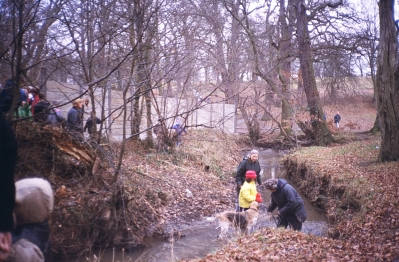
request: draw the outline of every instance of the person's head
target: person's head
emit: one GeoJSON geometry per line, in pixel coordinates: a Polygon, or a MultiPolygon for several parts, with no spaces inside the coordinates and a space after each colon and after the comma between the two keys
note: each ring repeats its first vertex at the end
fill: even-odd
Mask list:
{"type": "Polygon", "coordinates": [[[271,179],[266,180],[264,184],[265,184],[266,189],[267,189],[272,192],[276,192],[278,187],[278,179],[274,178],[269,178],[271,179]]]}
{"type": "Polygon", "coordinates": [[[256,180],[257,176],[255,171],[251,170],[247,170],[249,171],[246,171],[245,177],[247,182],[250,182],[256,180]]]}
{"type": "Polygon", "coordinates": [[[87,106],[88,106],[89,102],[89,98],[87,97],[85,97],[84,100],[84,105],[87,106]]]}
{"type": "Polygon", "coordinates": [[[258,160],[258,158],[259,152],[257,150],[253,149],[253,151],[252,149],[249,155],[251,161],[254,162],[258,160]]]}
{"type": "Polygon", "coordinates": [[[39,89],[37,87],[29,86],[29,91],[28,92],[33,94],[34,95],[38,95],[39,93],[39,89]]]}
{"type": "Polygon", "coordinates": [[[83,99],[80,98],[75,100],[72,102],[73,107],[80,108],[78,109],[82,108],[83,104],[83,99]]]}

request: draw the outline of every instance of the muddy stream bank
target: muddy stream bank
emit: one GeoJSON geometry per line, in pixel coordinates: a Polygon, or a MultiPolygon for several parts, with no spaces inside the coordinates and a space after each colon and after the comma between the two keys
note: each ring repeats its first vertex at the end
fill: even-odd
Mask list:
{"type": "MultiPolygon", "coordinates": [[[[213,217],[206,217],[199,221],[193,222],[188,225],[184,224],[180,225],[169,225],[167,232],[179,232],[168,239],[145,239],[144,243],[147,247],[134,250],[129,252],[118,249],[107,250],[104,252],[98,251],[94,252],[99,261],[141,261],[145,262],[149,261],[166,262],[176,261],[182,259],[190,259],[202,257],[213,252],[235,237],[231,235],[227,240],[221,240],[217,239],[217,223],[213,217]]],[[[285,177],[284,167],[280,164],[285,153],[270,149],[264,150],[260,149],[259,160],[263,170],[262,181],[271,177],[282,178],[286,179],[293,187],[297,186],[285,177]]],[[[327,236],[327,218],[313,206],[307,198],[300,194],[305,203],[306,208],[308,215],[307,221],[303,224],[303,232],[320,236],[327,236]]],[[[264,189],[260,191],[262,195],[263,201],[260,206],[259,216],[257,228],[268,227],[276,227],[274,220],[266,215],[266,210],[270,200],[270,192],[264,189]]],[[[79,258],[67,258],[61,262],[82,262],[88,260],[84,257],[79,258]]]]}

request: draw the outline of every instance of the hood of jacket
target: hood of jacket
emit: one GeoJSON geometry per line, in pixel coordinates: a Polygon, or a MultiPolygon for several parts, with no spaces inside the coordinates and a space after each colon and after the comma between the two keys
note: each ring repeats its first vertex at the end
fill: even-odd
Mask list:
{"type": "Polygon", "coordinates": [[[285,185],[289,183],[285,180],[283,179],[278,179],[277,187],[277,191],[281,191],[282,189],[282,187],[283,189],[285,185]]]}

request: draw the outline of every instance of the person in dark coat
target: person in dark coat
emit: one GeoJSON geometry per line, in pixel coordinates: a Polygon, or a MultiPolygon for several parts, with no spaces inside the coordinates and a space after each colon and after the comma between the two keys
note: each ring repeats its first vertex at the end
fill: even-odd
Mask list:
{"type": "Polygon", "coordinates": [[[237,169],[236,175],[237,193],[239,194],[241,187],[245,181],[246,180],[245,176],[246,172],[250,170],[255,171],[256,175],[257,175],[256,182],[260,185],[262,184],[260,176],[261,167],[260,166],[258,159],[259,152],[255,149],[250,151],[249,157],[242,160],[237,169]]]}
{"type": "Polygon", "coordinates": [[[83,138],[83,113],[82,115],[83,99],[77,99],[72,102],[73,107],[68,111],[67,118],[67,129],[71,132],[83,138]]]}
{"type": "MultiPolygon", "coordinates": [[[[91,136],[93,129],[93,120],[91,115],[87,120],[85,125],[84,128],[84,132],[86,132],[86,129],[87,131],[91,136]]],[[[101,120],[97,117],[96,118],[96,124],[101,124],[101,120]]]]}
{"type": "Polygon", "coordinates": [[[176,147],[179,147],[182,143],[182,137],[183,133],[187,133],[187,132],[184,126],[183,127],[180,123],[176,123],[170,128],[175,130],[175,134],[174,135],[176,139],[176,147]]]}
{"type": "Polygon", "coordinates": [[[282,227],[287,228],[288,224],[293,230],[301,231],[302,227],[302,223],[307,219],[307,215],[303,200],[301,198],[294,188],[290,185],[285,180],[281,179],[271,178],[266,181],[265,184],[266,188],[271,191],[271,202],[266,212],[273,212],[277,206],[278,210],[279,220],[278,227],[282,227]]]}
{"type": "Polygon", "coordinates": [[[15,193],[14,174],[14,170],[17,158],[17,141],[9,123],[6,119],[4,114],[0,111],[0,222],[0,261],[3,261],[9,254],[12,241],[11,233],[14,229],[14,224],[13,211],[15,204],[15,193]]]}
{"type": "Polygon", "coordinates": [[[334,117],[334,122],[337,128],[339,128],[339,123],[341,119],[341,117],[338,111],[337,113],[334,117]]]}
{"type": "MultiPolygon", "coordinates": [[[[45,262],[44,257],[40,248],[50,240],[50,229],[48,221],[43,231],[39,226],[29,223],[28,228],[18,225],[18,215],[15,211],[18,209],[25,212],[26,217],[33,218],[37,217],[30,212],[33,210],[38,210],[35,205],[35,209],[31,209],[25,204],[22,209],[17,201],[18,197],[17,192],[18,192],[16,184],[14,182],[14,171],[17,159],[17,141],[12,129],[3,112],[0,112],[0,261],[15,262],[45,262]],[[26,232],[22,235],[18,235],[21,231],[26,232]],[[47,238],[40,237],[45,235],[47,238]]],[[[47,184],[50,188],[48,196],[52,198],[53,196],[50,183],[47,184]]],[[[41,202],[43,198],[37,198],[36,203],[41,202]]],[[[31,192],[33,191],[24,189],[23,192],[31,192]]],[[[51,211],[44,215],[50,215],[51,211]]]]}
{"type": "Polygon", "coordinates": [[[33,106],[34,108],[33,113],[34,111],[33,118],[36,123],[37,122],[45,122],[50,112],[51,104],[45,100],[45,96],[43,94],[39,93],[39,102],[38,102],[33,106]]]}

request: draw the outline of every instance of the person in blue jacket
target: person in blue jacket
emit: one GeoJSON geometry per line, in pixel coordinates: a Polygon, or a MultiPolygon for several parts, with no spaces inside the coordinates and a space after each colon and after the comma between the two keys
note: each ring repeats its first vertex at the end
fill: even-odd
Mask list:
{"type": "Polygon", "coordinates": [[[289,224],[291,228],[297,231],[301,231],[302,227],[302,223],[306,220],[307,216],[306,210],[303,201],[295,189],[284,180],[282,179],[271,178],[265,181],[265,187],[271,192],[271,202],[266,212],[273,212],[277,207],[278,209],[279,221],[277,226],[287,228],[289,224]]]}
{"type": "Polygon", "coordinates": [[[179,123],[177,123],[175,124],[170,128],[175,130],[176,142],[176,147],[179,147],[182,143],[182,137],[183,133],[187,133],[186,129],[179,123]]]}

